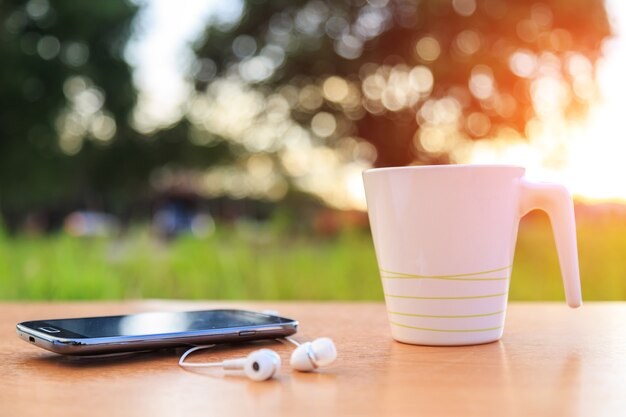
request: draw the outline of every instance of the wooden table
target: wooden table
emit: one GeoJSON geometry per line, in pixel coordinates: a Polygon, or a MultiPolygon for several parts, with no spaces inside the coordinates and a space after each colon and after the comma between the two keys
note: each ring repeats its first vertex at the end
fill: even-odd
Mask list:
{"type": "MultiPolygon", "coordinates": [[[[142,301],[119,303],[0,303],[0,416],[163,416],[218,415],[265,416],[333,415],[518,416],[626,416],[626,303],[588,303],[578,310],[572,310],[560,303],[512,303],[509,307],[504,338],[497,343],[464,347],[428,347],[405,345],[390,339],[384,306],[378,303],[324,303],[296,302],[252,303],[142,301]],[[223,377],[211,372],[191,372],[177,367],[179,351],[165,351],[132,355],[126,358],[91,360],[67,358],[41,350],[18,339],[14,329],[17,321],[58,317],[117,314],[145,311],[214,308],[225,306],[262,310],[270,308],[301,321],[299,339],[306,340],[321,336],[331,336],[337,344],[339,358],[332,366],[310,374],[291,372],[288,363],[291,347],[275,342],[260,342],[263,346],[277,349],[286,364],[278,378],[263,383],[253,382],[241,377],[223,377]]],[[[217,349],[199,353],[191,360],[217,360],[245,354],[257,346],[249,345],[217,349]]]]}

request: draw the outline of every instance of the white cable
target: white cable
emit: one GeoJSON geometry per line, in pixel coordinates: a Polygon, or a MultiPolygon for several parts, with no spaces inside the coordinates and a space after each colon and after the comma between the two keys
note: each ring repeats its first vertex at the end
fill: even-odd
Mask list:
{"type": "Polygon", "coordinates": [[[212,348],[216,346],[215,344],[209,345],[196,346],[187,350],[181,357],[179,360],[178,365],[182,367],[217,367],[222,366],[222,362],[193,362],[195,363],[184,362],[188,355],[194,352],[199,350],[212,348]]]}
{"type": "Polygon", "coordinates": [[[290,343],[295,345],[296,346],[300,346],[301,344],[297,341],[294,339],[290,337],[285,337],[283,338],[277,338],[276,340],[286,345],[287,345],[290,343]]]}
{"type": "MultiPolygon", "coordinates": [[[[206,345],[196,346],[189,349],[183,353],[179,360],[178,365],[182,367],[219,367],[223,366],[223,362],[185,362],[185,359],[192,353],[200,350],[212,348],[216,346],[215,344],[211,345],[206,345]]],[[[290,337],[276,339],[286,345],[286,341],[298,346],[302,345],[297,341],[290,337]]]]}

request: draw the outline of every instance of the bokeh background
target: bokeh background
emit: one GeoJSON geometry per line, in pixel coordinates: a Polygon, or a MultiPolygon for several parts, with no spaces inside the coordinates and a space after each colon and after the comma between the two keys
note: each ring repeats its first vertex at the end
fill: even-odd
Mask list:
{"type": "MultiPolygon", "coordinates": [[[[529,179],[563,182],[575,195],[583,295],[588,300],[626,299],[626,211],[626,138],[622,126],[626,88],[626,4],[617,0],[556,0],[533,2],[522,0],[230,0],[109,0],[101,2],[58,0],[0,0],[0,299],[77,299],[164,298],[243,299],[383,299],[367,221],[361,172],[369,167],[459,163],[510,163],[526,166],[529,179]]],[[[533,213],[522,221],[511,284],[512,300],[560,300],[564,298],[549,222],[545,214],[533,213]]]]}

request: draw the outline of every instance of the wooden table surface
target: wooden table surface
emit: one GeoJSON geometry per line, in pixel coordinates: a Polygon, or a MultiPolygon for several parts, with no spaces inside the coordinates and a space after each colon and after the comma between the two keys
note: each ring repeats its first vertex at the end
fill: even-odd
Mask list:
{"type": "Polygon", "coordinates": [[[0,416],[154,416],[227,415],[256,416],[342,415],[507,416],[626,416],[626,303],[589,303],[574,311],[559,303],[510,303],[504,337],[498,342],[479,346],[457,347],[426,347],[401,344],[390,339],[384,306],[378,303],[326,303],[294,302],[254,303],[141,301],[118,303],[0,303],[0,416]],[[277,350],[283,359],[283,369],[277,379],[259,383],[240,377],[226,377],[208,371],[190,372],[176,366],[180,351],[164,351],[131,355],[125,358],[92,360],[69,358],[47,352],[22,341],[15,336],[15,323],[26,320],[60,317],[118,314],[146,311],[216,308],[225,306],[260,310],[271,309],[300,321],[299,340],[330,335],[336,342],[340,358],[332,365],[312,374],[291,372],[287,363],[292,347],[271,341],[199,352],[192,360],[219,360],[245,354],[259,345],[277,350]]]}

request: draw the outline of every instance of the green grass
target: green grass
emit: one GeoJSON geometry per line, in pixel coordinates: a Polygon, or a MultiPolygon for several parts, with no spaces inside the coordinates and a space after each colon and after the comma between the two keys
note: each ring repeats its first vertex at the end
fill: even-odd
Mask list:
{"type": "MultiPolygon", "coordinates": [[[[333,238],[294,237],[270,225],[262,226],[245,223],[235,227],[219,226],[214,234],[204,240],[187,235],[167,244],[154,239],[147,228],[138,228],[119,238],[78,238],[62,234],[34,237],[24,236],[10,237],[0,234],[0,300],[57,300],[155,298],[214,299],[253,299],[382,300],[382,291],[370,236],[368,230],[347,230],[333,238]]],[[[578,234],[583,294],[586,300],[626,300],[626,222],[617,220],[591,220],[579,221],[578,234]]],[[[521,223],[509,298],[516,300],[560,300],[564,298],[556,254],[547,217],[537,216],[521,223]]]]}

